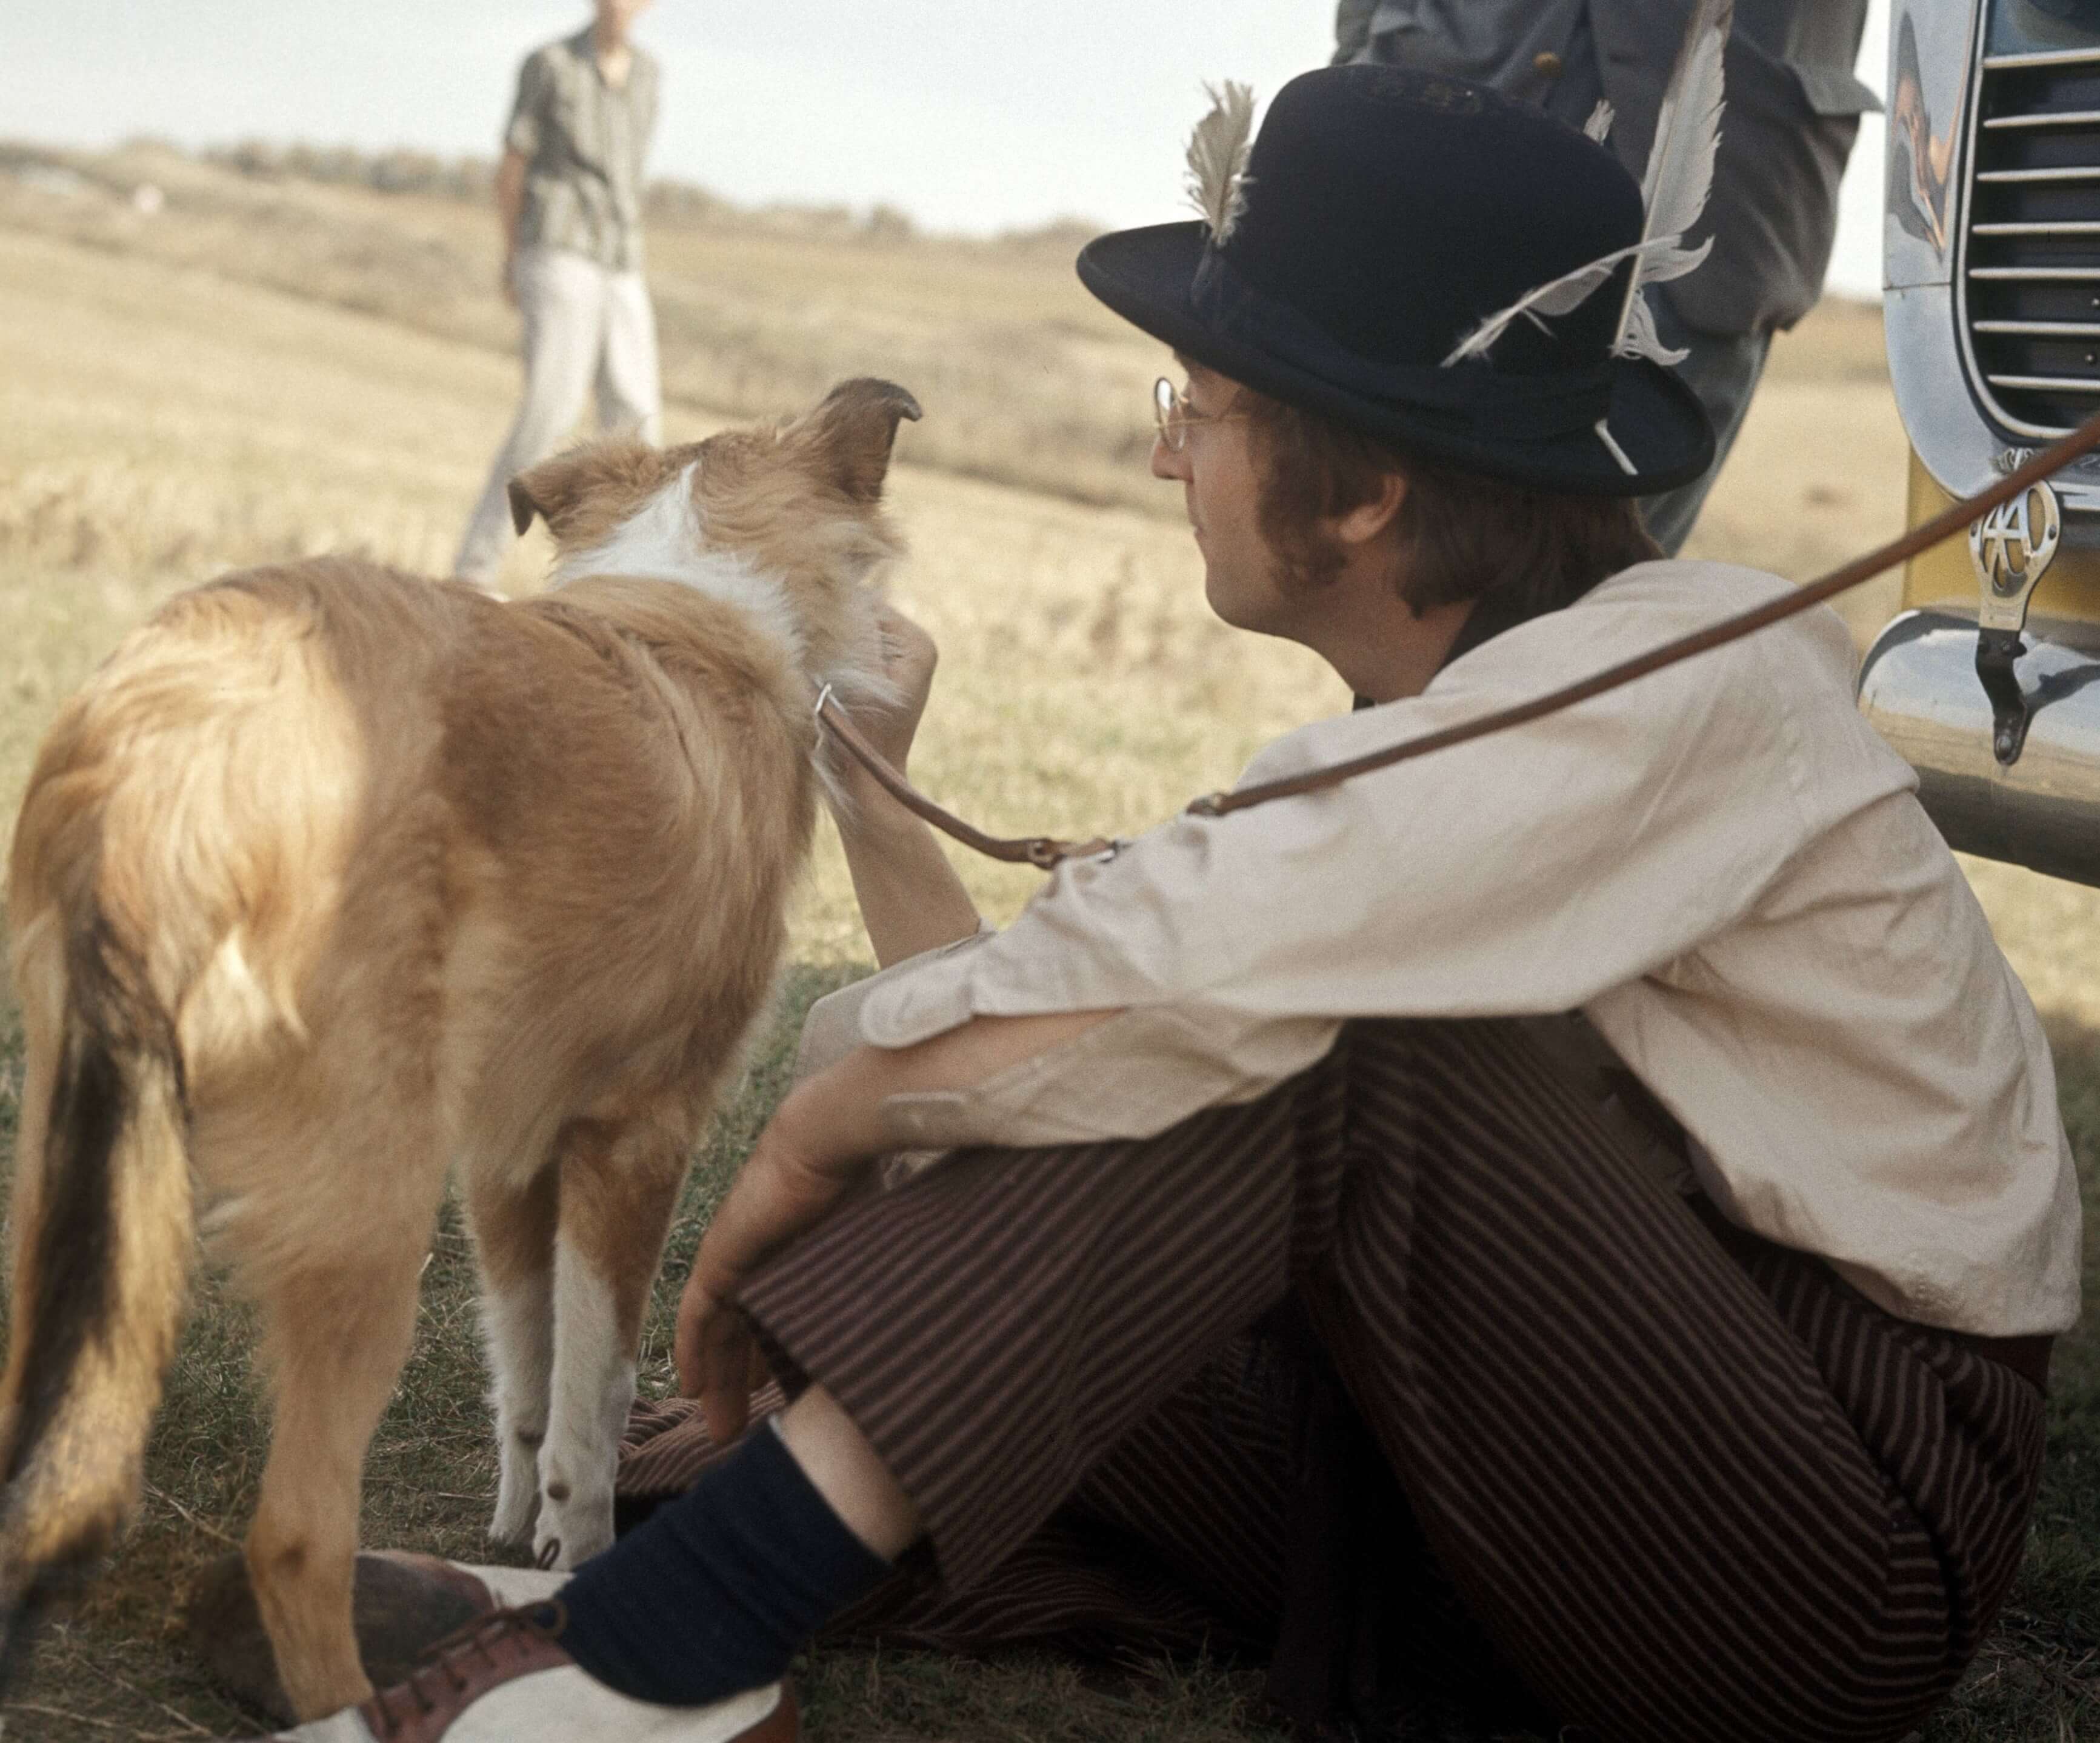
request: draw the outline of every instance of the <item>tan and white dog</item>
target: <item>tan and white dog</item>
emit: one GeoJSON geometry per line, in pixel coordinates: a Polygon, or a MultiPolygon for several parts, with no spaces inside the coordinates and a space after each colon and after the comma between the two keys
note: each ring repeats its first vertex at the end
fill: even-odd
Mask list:
{"type": "Polygon", "coordinates": [[[795,421],[666,451],[611,442],[547,461],[511,486],[519,527],[544,516],[561,553],[553,589],[518,605],[338,558],[240,572],[176,598],[124,643],[60,714],[40,749],[13,845],[9,902],[29,1052],[14,1191],[11,1344],[0,1414],[0,1613],[12,1644],[44,1595],[101,1552],[137,1498],[145,1438],[178,1333],[197,1228],[262,1309],[276,1425],[245,1557],[286,1694],[307,1718],[367,1696],[350,1623],[362,1459],[409,1346],[418,1279],[449,1167],[457,1170],[478,1244],[502,1467],[492,1533],[572,1565],[611,1541],[611,1482],[644,1309],[688,1158],[769,991],[783,947],[785,899],[811,839],[820,779],[813,704],[822,685],[879,694],[881,638],[870,576],[900,548],[879,503],[898,419],[920,414],[902,389],[862,379],[795,421]]]}

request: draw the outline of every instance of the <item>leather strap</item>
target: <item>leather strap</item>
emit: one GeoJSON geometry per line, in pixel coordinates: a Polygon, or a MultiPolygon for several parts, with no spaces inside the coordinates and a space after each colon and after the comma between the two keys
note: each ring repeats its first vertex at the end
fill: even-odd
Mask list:
{"type": "MultiPolygon", "coordinates": [[[[1960,532],[1981,515],[2025,492],[2100,444],[2100,413],[1988,488],[1890,542],[1782,598],[1663,645],[1539,697],[1369,754],[1287,779],[1202,796],[1188,804],[1186,814],[1216,819],[1269,801],[1326,789],[1354,776],[1451,748],[1546,717],[1816,607],[1960,532]]],[[[1000,839],[977,829],[918,792],[858,733],[827,685],[815,704],[817,718],[889,792],[929,824],[987,857],[1050,870],[1066,859],[1112,851],[1114,843],[1104,837],[1074,843],[1042,836],[1000,839]]]]}
{"type": "Polygon", "coordinates": [[[1114,844],[1104,838],[1075,844],[1044,836],[999,839],[978,830],[919,792],[871,746],[851,722],[836,699],[832,686],[827,683],[819,694],[815,707],[816,719],[859,761],[881,787],[923,820],[985,856],[1007,863],[1025,863],[1048,872],[1065,859],[1110,851],[1114,844]]]}

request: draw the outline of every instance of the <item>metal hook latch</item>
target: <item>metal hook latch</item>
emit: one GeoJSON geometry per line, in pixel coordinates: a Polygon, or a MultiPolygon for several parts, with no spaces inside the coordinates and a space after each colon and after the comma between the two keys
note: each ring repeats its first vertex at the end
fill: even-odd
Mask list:
{"type": "Polygon", "coordinates": [[[1979,634],[1974,669],[1993,709],[1993,753],[2000,766],[2010,767],[2022,754],[2032,713],[2016,675],[2015,663],[2026,649],[2022,636],[2032,593],[2060,548],[2062,520],[2059,500],[2047,483],[2041,483],[1974,522],[1970,529],[1970,550],[1979,583],[1979,634]]]}

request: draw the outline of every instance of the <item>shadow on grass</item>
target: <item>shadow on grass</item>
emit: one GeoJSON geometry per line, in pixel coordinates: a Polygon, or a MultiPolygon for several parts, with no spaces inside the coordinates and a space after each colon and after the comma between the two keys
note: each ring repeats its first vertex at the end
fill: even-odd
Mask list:
{"type": "MultiPolygon", "coordinates": [[[[205,1682],[179,1641],[179,1619],[191,1581],[243,1533],[267,1446],[261,1392],[248,1362],[257,1331],[252,1313],[205,1274],[152,1436],[142,1514],[104,1574],[46,1636],[3,1709],[7,1738],[55,1743],[246,1736],[255,1724],[205,1682]]],[[[1036,1655],[965,1664],[922,1655],[836,1649],[812,1653],[798,1670],[810,1736],[824,1743],[896,1743],[964,1738],[983,1743],[1277,1743],[1260,1715],[1258,1675],[1213,1665],[1140,1665],[1112,1675],[1036,1655]]],[[[2058,1346],[2050,1412],[2050,1462],[2022,1575],[1998,1630],[1955,1698],[1920,1734],[1919,1743],[2050,1743],[2100,1736],[2100,1345],[2089,1320],[2058,1346]]],[[[447,1203],[435,1239],[412,1356],[369,1454],[362,1528],[366,1542],[407,1545],[474,1560],[490,1558],[482,1536],[496,1477],[479,1352],[471,1251],[455,1206],[447,1203]]],[[[778,1012],[742,1085],[702,1146],[675,1220],[645,1335],[640,1379],[645,1394],[670,1390],[670,1331],[678,1286],[708,1217],[787,1084],[803,1013],[813,999],[857,972],[797,967],[786,975],[778,1012]]],[[[2055,1030],[2063,1110],[2084,1182],[2089,1227],[2100,1204],[2100,1033],[2055,1030]]],[[[11,1158],[21,1083],[20,1035],[14,1012],[0,1004],[0,1154],[11,1158]]],[[[1535,1743],[1441,1724],[1410,1734],[1420,1743],[1535,1743]]],[[[2088,1258],[2088,1300],[2100,1299],[2100,1252],[2088,1258]]]]}

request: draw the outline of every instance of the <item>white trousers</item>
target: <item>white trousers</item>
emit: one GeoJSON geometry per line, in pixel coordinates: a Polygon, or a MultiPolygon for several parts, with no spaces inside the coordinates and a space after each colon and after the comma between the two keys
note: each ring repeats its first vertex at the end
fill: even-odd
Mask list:
{"type": "Polygon", "coordinates": [[[514,265],[514,284],[523,323],[522,344],[525,376],[523,401],[465,532],[454,567],[457,576],[484,587],[491,585],[514,537],[507,496],[509,480],[554,452],[571,431],[594,387],[599,424],[607,432],[633,431],[651,443],[660,442],[661,401],[653,310],[641,273],[611,271],[581,254],[546,247],[521,249],[514,265]]]}

